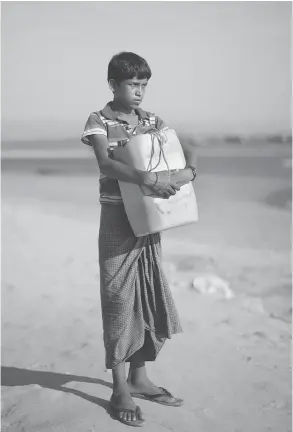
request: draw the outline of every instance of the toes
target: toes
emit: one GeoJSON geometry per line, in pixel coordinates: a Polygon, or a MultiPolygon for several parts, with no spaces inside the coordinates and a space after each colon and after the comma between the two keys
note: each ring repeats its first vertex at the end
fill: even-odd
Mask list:
{"type": "Polygon", "coordinates": [[[128,423],[140,421],[145,421],[145,418],[138,406],[137,411],[133,412],[130,412],[120,411],[118,417],[121,421],[128,423]]]}
{"type": "Polygon", "coordinates": [[[145,417],[140,408],[141,407],[137,407],[137,418],[142,421],[145,421],[145,417]]]}

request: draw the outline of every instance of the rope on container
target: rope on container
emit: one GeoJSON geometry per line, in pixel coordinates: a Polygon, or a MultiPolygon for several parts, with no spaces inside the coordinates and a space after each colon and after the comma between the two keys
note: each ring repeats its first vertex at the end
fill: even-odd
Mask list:
{"type": "Polygon", "coordinates": [[[149,134],[151,135],[152,145],[151,155],[147,169],[147,171],[151,172],[155,170],[159,165],[161,162],[162,156],[163,158],[167,168],[168,174],[168,179],[166,183],[164,184],[162,188],[165,188],[169,183],[171,179],[171,172],[165,153],[164,149],[164,145],[167,141],[167,137],[165,133],[155,128],[153,128],[145,132],[145,134],[149,134]],[[152,168],[152,162],[155,152],[155,138],[157,138],[160,149],[159,158],[159,160],[155,167],[152,168]]]}

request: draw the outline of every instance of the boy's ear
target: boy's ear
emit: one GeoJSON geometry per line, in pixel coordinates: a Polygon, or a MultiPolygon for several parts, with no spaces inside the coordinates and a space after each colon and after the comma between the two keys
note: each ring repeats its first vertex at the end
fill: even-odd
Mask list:
{"type": "Polygon", "coordinates": [[[115,81],[116,80],[110,79],[109,82],[109,87],[113,94],[114,92],[115,94],[115,90],[117,85],[115,81]]]}

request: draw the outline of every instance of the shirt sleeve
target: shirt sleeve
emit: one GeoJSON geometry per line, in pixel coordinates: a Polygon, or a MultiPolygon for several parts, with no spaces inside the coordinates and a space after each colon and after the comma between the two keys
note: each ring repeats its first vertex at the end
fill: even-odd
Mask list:
{"type": "Polygon", "coordinates": [[[158,116],[156,116],[156,129],[161,130],[166,130],[170,127],[158,116]]]}
{"type": "Polygon", "coordinates": [[[83,134],[81,138],[81,141],[85,144],[92,146],[91,145],[89,138],[92,135],[103,135],[107,137],[107,133],[106,128],[102,121],[97,113],[92,113],[89,117],[86,123],[83,134]]]}

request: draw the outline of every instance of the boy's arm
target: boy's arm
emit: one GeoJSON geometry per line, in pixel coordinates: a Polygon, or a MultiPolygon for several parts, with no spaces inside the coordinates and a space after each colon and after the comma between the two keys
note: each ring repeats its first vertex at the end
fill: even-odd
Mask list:
{"type": "Polygon", "coordinates": [[[197,163],[197,159],[196,150],[194,146],[187,141],[183,139],[181,143],[182,148],[183,150],[187,165],[194,167],[196,167],[197,163]]]}
{"type": "Polygon", "coordinates": [[[132,168],[123,163],[109,158],[108,152],[109,146],[107,137],[102,135],[92,135],[88,138],[94,150],[101,172],[106,175],[117,180],[128,182],[140,185],[146,185],[146,183],[150,184],[155,181],[155,178],[148,178],[143,171],[140,171],[132,168]]]}
{"type": "MultiPolygon", "coordinates": [[[[141,186],[145,186],[152,189],[152,187],[156,181],[156,174],[152,172],[137,170],[119,161],[109,158],[108,151],[109,146],[107,137],[102,135],[91,135],[89,138],[90,142],[93,147],[101,172],[106,175],[117,180],[136,184],[141,186]]],[[[179,191],[180,187],[172,180],[166,187],[162,187],[161,191],[162,197],[166,192],[169,196],[175,193],[174,189],[179,191]]]]}
{"type": "Polygon", "coordinates": [[[158,116],[156,116],[156,129],[158,129],[160,131],[168,129],[170,127],[158,116]]]}
{"type": "MultiPolygon", "coordinates": [[[[197,163],[197,158],[194,147],[186,141],[182,140],[181,144],[185,158],[186,162],[186,165],[192,167],[196,167],[197,163]]],[[[172,179],[181,185],[181,186],[188,183],[194,179],[193,171],[189,168],[187,168],[189,167],[182,169],[172,175],[172,179]]]]}
{"type": "MultiPolygon", "coordinates": [[[[197,161],[197,157],[195,152],[195,148],[186,140],[182,140],[181,144],[184,155],[185,156],[186,164],[193,167],[196,167],[197,161]]],[[[186,168],[180,170],[172,175],[172,179],[178,184],[182,186],[183,185],[189,183],[193,178],[193,174],[190,168],[186,168]]],[[[165,130],[169,128],[169,127],[161,118],[157,116],[156,119],[156,128],[159,130],[165,130]]]]}
{"type": "Polygon", "coordinates": [[[165,175],[159,182],[155,173],[146,172],[137,170],[125,164],[110,158],[108,153],[109,145],[106,128],[97,112],[93,112],[89,117],[85,126],[84,132],[81,139],[83,143],[92,146],[94,150],[101,172],[107,176],[114,179],[147,187],[153,191],[154,187],[162,189],[157,193],[163,198],[167,198],[171,195],[175,195],[175,190],[179,190],[181,188],[172,180],[166,185],[165,175]]]}

